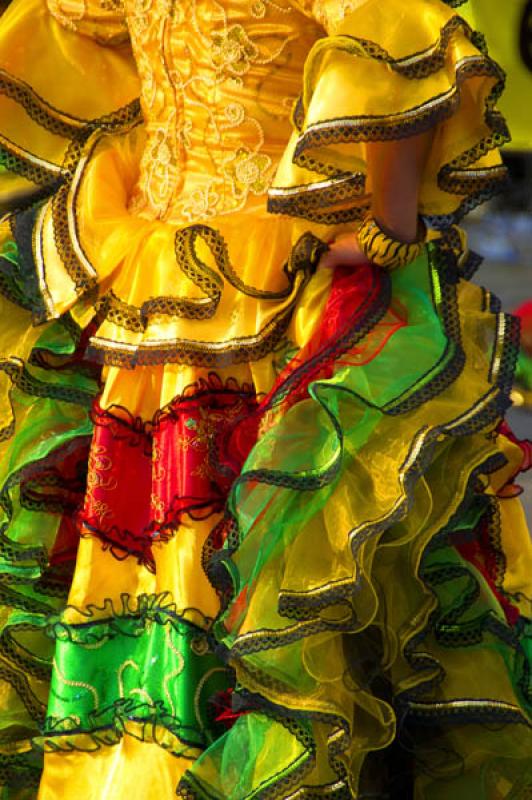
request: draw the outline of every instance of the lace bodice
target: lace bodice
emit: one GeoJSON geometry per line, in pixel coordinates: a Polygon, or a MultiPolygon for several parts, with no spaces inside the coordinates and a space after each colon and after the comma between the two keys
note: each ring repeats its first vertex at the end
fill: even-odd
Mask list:
{"type": "Polygon", "coordinates": [[[74,14],[72,3],[51,3],[52,12],[71,25],[85,25],[79,31],[99,36],[102,41],[116,43],[120,36],[128,33],[141,81],[141,103],[145,124],[145,140],[138,183],[130,202],[132,210],[144,216],[186,222],[241,210],[250,201],[265,194],[290,133],[290,112],[300,90],[302,70],[306,53],[321,32],[319,26],[293,7],[288,0],[132,0],[125,0],[123,12],[126,27],[120,32],[117,9],[108,7],[104,24],[101,11],[86,4],[74,14]]]}
{"type": "Polygon", "coordinates": [[[264,195],[271,181],[276,164],[290,135],[290,112],[301,85],[301,72],[305,54],[318,34],[317,26],[303,17],[284,0],[234,0],[223,4],[214,0],[126,0],[126,11],[132,44],[142,83],[142,106],[146,123],[147,138],[141,165],[141,175],[133,203],[137,212],[152,214],[162,218],[189,221],[240,210],[252,198],[264,195]]]}

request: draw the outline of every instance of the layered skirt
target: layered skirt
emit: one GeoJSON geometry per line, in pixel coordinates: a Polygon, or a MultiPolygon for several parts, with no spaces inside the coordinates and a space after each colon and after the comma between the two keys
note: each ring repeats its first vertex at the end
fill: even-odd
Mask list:
{"type": "MultiPolygon", "coordinates": [[[[461,214],[488,194],[504,172],[490,151],[506,137],[493,105],[503,80],[495,64],[474,50],[461,22],[451,21],[437,46],[392,57],[346,35],[340,43],[342,69],[333,77],[342,92],[325,91],[309,104],[310,127],[295,137],[271,195],[272,217],[258,193],[241,212],[184,224],[139,216],[127,205],[138,175],[142,138],[134,63],[101,47],[97,62],[89,38],[48,47],[46,14],[37,2],[30,21],[43,52],[35,78],[60,96],[55,59],[80,63],[92,82],[86,126],[80,120],[82,98],[72,89],[68,116],[21,79],[3,75],[2,184],[15,202],[0,229],[0,778],[3,800],[170,800],[228,800],[382,798],[426,800],[527,800],[532,790],[532,547],[519,498],[518,473],[531,465],[531,443],[518,442],[504,422],[519,348],[518,324],[490,293],[469,281],[478,260],[455,247],[462,242],[445,203],[457,200],[461,214]],[[363,180],[341,172],[354,156],[359,168],[366,140],[409,134],[442,121],[428,188],[439,195],[427,212],[439,225],[418,260],[389,274],[371,264],[326,270],[319,259],[336,232],[357,229],[349,204],[363,193],[363,180]],[[340,121],[319,118],[323,104],[351,103],[352,62],[364,56],[363,67],[404,87],[404,95],[367,91],[372,103],[409,102],[414,85],[419,104],[407,114],[401,107],[375,129],[376,105],[362,108],[362,121],[345,105],[340,121]],[[300,185],[295,153],[324,155],[330,180],[300,185]]],[[[11,28],[0,37],[5,61],[11,28]]]]}
{"type": "MultiPolygon", "coordinates": [[[[252,361],[226,356],[201,365],[170,356],[139,364],[99,364],[97,315],[83,327],[69,312],[40,327],[31,326],[31,297],[39,297],[23,241],[24,219],[4,231],[2,270],[3,359],[1,592],[2,774],[8,798],[34,797],[44,763],[39,797],[134,798],[212,798],[389,796],[480,798],[526,797],[531,785],[531,545],[514,478],[531,460],[530,445],[517,442],[503,422],[518,351],[518,326],[489,293],[465,280],[472,258],[458,264],[437,237],[416,261],[388,275],[371,264],[329,271],[318,265],[323,242],[307,231],[288,249],[284,226],[269,241],[267,260],[286,252],[285,275],[297,285],[297,299],[271,350],[252,361]]],[[[282,298],[272,319],[282,316],[282,298]]]]}

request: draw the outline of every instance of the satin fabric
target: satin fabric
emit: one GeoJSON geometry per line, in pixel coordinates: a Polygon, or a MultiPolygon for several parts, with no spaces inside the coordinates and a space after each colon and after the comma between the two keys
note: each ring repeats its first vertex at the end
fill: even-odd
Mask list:
{"type": "MultiPolygon", "coordinates": [[[[507,135],[491,105],[501,76],[456,15],[437,0],[320,4],[226,3],[172,7],[158,0],[103,9],[87,4],[15,0],[0,23],[0,52],[12,97],[2,96],[7,195],[18,189],[11,224],[2,227],[6,328],[1,339],[6,396],[2,411],[7,573],[18,589],[6,589],[5,651],[11,671],[2,701],[17,800],[34,791],[17,785],[20,753],[36,774],[38,753],[45,751],[39,798],[141,798],[180,797],[252,798],[257,791],[296,792],[306,785],[343,797],[364,786],[364,762],[394,740],[399,720],[386,692],[370,688],[371,665],[380,664],[395,693],[413,705],[420,689],[438,721],[439,707],[475,709],[487,698],[490,725],[502,706],[521,724],[529,712],[523,685],[530,575],[521,514],[514,498],[501,499],[501,542],[508,546],[508,567],[501,575],[452,538],[481,540],[504,485],[496,429],[504,406],[515,338],[512,325],[481,290],[462,280],[463,252],[447,272],[438,261],[440,241],[405,269],[387,277],[369,264],[347,277],[319,265],[328,241],[354,229],[366,203],[364,141],[342,130],[346,119],[363,128],[368,116],[400,137],[425,126],[436,126],[420,207],[444,227],[497,186],[504,174],[495,148],[507,135]],[[165,516],[167,541],[152,535],[161,501],[157,424],[183,397],[204,395],[253,394],[259,413],[247,409],[230,424],[227,449],[217,448],[216,415],[208,402],[180,420],[171,465],[175,485],[210,485],[209,468],[218,467],[229,496],[208,516],[165,516]],[[477,629],[485,645],[442,645],[447,617],[463,593],[462,579],[475,587],[471,603],[454,622],[460,637],[471,619],[494,623],[477,629]],[[151,554],[128,545],[139,502],[149,523],[140,527],[151,554]],[[100,415],[114,421],[117,444],[95,433],[100,415]],[[440,534],[451,586],[430,548],[440,534]],[[425,632],[433,659],[425,670],[417,637],[425,632]],[[321,127],[333,131],[330,146],[306,138],[321,127]],[[36,59],[22,58],[22,43],[32,40],[36,59]],[[233,446],[245,458],[216,461],[233,446]],[[459,101],[431,114],[448,93],[459,101]],[[20,80],[32,89],[15,105],[20,80]],[[476,476],[487,482],[476,507],[476,476]],[[29,194],[40,202],[31,208],[16,203],[29,194]],[[480,677],[470,669],[472,651],[481,663],[480,677]],[[195,706],[185,726],[179,710],[195,706]],[[372,652],[377,630],[385,650],[372,652]],[[297,148],[311,160],[297,164],[297,148]],[[243,540],[231,553],[236,529],[243,540]],[[356,189],[344,196],[343,179],[356,189]]],[[[443,785],[491,799],[489,781],[513,780],[526,766],[528,740],[509,723],[496,737],[479,725],[470,739],[459,729],[420,743],[420,764],[452,746],[457,760],[415,774],[417,798],[431,800],[443,785]]],[[[503,439],[514,472],[522,462],[521,450],[503,439]]],[[[380,139],[383,130],[366,128],[366,140],[380,139]]]]}

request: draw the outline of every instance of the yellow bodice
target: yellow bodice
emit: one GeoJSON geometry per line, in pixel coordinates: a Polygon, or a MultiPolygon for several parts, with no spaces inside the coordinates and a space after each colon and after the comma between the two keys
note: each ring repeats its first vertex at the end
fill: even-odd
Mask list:
{"type": "MultiPolygon", "coordinates": [[[[135,175],[128,184],[128,210],[136,216],[183,226],[246,210],[265,215],[268,188],[271,210],[328,224],[358,220],[369,202],[365,176],[365,144],[372,139],[402,138],[432,126],[438,129],[420,191],[420,211],[448,223],[491,193],[503,176],[496,147],[508,139],[503,124],[493,107],[503,84],[503,74],[480,50],[470,28],[441,0],[288,0],[15,0],[2,22],[9,50],[0,54],[0,67],[34,88],[78,125],[81,117],[103,133],[119,132],[121,126],[101,124],[139,95],[142,120],[134,137],[135,175]],[[17,57],[17,37],[25,38],[30,17],[40,49],[36,62],[17,57]]],[[[71,162],[68,152],[70,133],[48,136],[27,122],[28,105],[18,105],[14,90],[0,101],[8,148],[14,142],[30,165],[18,172],[34,181],[34,155],[42,159],[42,170],[58,175],[71,162]]]]}
{"type": "Polygon", "coordinates": [[[279,346],[325,243],[346,228],[355,228],[372,201],[365,158],[368,141],[398,139],[434,128],[433,144],[420,185],[419,208],[433,227],[447,227],[497,189],[505,175],[496,147],[508,139],[505,124],[495,105],[505,77],[467,24],[441,0],[270,0],[122,0],[13,0],[0,22],[0,145],[10,161],[0,184],[0,198],[43,192],[32,229],[32,247],[43,304],[40,320],[70,312],[83,328],[93,318],[97,328],[90,345],[105,363],[120,366],[175,362],[211,367],[260,360],[279,346]],[[33,59],[27,57],[26,43],[31,34],[33,59]]]}
{"type": "MultiPolygon", "coordinates": [[[[141,84],[141,100],[145,138],[138,182],[130,201],[130,209],[141,216],[185,223],[243,209],[251,199],[264,196],[291,131],[290,119],[292,107],[300,90],[305,57],[316,38],[324,33],[318,24],[304,16],[286,0],[230,0],[222,3],[215,0],[125,0],[123,14],[141,84]]],[[[52,10],[57,19],[76,24],[91,14],[100,25],[99,41],[115,43],[120,33],[116,16],[103,17],[86,2],[74,12],[74,3],[50,0],[52,10]]]]}
{"type": "Polygon", "coordinates": [[[126,0],[126,14],[133,48],[142,84],[142,103],[147,139],[141,164],[141,176],[131,204],[137,213],[184,222],[241,210],[251,198],[264,195],[271,181],[276,164],[290,135],[290,111],[299,91],[305,54],[319,33],[318,27],[309,21],[302,30],[301,15],[284,0],[275,3],[259,0],[232,0],[222,3],[212,0],[126,0]]]}

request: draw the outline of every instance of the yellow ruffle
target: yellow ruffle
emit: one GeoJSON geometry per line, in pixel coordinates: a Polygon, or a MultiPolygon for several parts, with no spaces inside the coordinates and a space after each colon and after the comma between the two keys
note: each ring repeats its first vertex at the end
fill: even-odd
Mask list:
{"type": "Polygon", "coordinates": [[[91,346],[108,365],[127,366],[180,362],[206,368],[261,360],[281,342],[292,314],[311,275],[321,241],[307,232],[301,235],[279,218],[272,218],[258,201],[237,215],[231,215],[184,227],[159,220],[141,218],[127,207],[137,177],[144,136],[139,127],[126,135],[109,137],[96,133],[85,149],[68,191],[44,204],[32,234],[48,318],[57,317],[69,310],[82,326],[86,326],[97,310],[100,323],[91,340],[91,346]],[[99,298],[79,299],[98,286],[99,298]],[[252,231],[252,237],[242,236],[242,231],[252,231]]]}
{"type": "MultiPolygon", "coordinates": [[[[387,416],[335,487],[325,509],[306,523],[305,539],[283,551],[251,595],[241,633],[261,638],[259,624],[267,614],[273,630],[280,626],[279,610],[270,597],[279,595],[279,578],[284,595],[318,593],[331,586],[351,585],[358,576],[362,585],[355,601],[361,630],[371,623],[385,632],[390,649],[382,656],[399,692],[428,677],[414,673],[406,652],[434,609],[436,600],[421,580],[397,581],[397,575],[418,575],[424,548],[458,510],[473,471],[503,447],[512,468],[518,463],[518,448],[492,436],[493,423],[467,436],[455,436],[473,408],[480,412],[492,399],[488,338],[495,353],[500,344],[495,320],[483,306],[483,291],[471,284],[460,284],[459,302],[467,364],[458,379],[436,398],[400,417],[387,416]],[[434,425],[444,430],[436,446],[434,463],[416,485],[409,514],[392,525],[407,497],[408,470],[412,468],[411,454],[424,446],[434,425]],[[386,533],[363,544],[355,563],[349,538],[380,521],[390,520],[386,533]]],[[[172,541],[155,548],[156,573],[149,573],[131,559],[118,563],[92,538],[82,539],[65,619],[72,623],[84,623],[89,605],[100,606],[90,613],[107,615],[106,597],[119,609],[122,594],[165,593],[181,608],[191,606],[211,617],[216,611],[216,598],[203,573],[199,556],[202,542],[215,520],[186,523],[172,541]]],[[[92,753],[46,754],[40,800],[86,796],[95,800],[108,791],[113,800],[163,798],[186,764],[156,751],[151,743],[138,745],[126,737],[120,745],[92,753]],[[138,770],[139,756],[147,769],[155,769],[153,781],[147,785],[138,770]],[[129,779],[138,775],[139,794],[129,779]]],[[[316,692],[295,691],[284,696],[272,688],[270,700],[296,709],[339,713],[354,728],[353,747],[343,758],[355,778],[370,747],[385,747],[394,735],[395,717],[387,703],[361,689],[353,705],[353,686],[345,682],[346,654],[338,636],[329,634],[310,636],[300,651],[306,671],[318,682],[316,692]]],[[[435,690],[433,701],[449,708],[457,695],[481,704],[497,688],[496,700],[518,710],[518,704],[500,655],[474,652],[483,669],[470,673],[470,652],[448,650],[431,641],[431,652],[437,652],[448,673],[444,688],[435,690]]],[[[108,399],[129,401],[127,406],[143,413],[142,396],[154,392],[154,402],[160,402],[159,372],[181,373],[170,365],[153,370],[109,370],[108,399]]],[[[314,280],[323,282],[305,292],[289,334],[302,347],[312,334],[313,312],[306,321],[305,313],[327,285],[319,270],[314,280]]],[[[530,578],[520,568],[518,547],[509,547],[505,589],[531,593],[530,578]]],[[[305,780],[318,785],[334,779],[325,755],[327,728],[318,724],[314,731],[320,745],[316,767],[305,780]]],[[[502,501],[504,537],[509,536],[519,515],[519,501],[502,501]]],[[[466,766],[471,769],[477,755],[476,740],[458,743],[466,766]]],[[[309,408],[302,402],[292,419],[294,435],[308,425],[309,408]]],[[[238,674],[246,688],[264,693],[265,686],[244,670],[238,674]]],[[[491,477],[495,489],[508,478],[505,470],[491,477]]],[[[268,662],[275,668],[278,649],[267,651],[268,662]]],[[[431,787],[420,789],[419,798],[432,800],[431,787]]],[[[340,617],[347,609],[340,601],[333,611],[340,617]]],[[[353,428],[359,415],[353,405],[353,428]]],[[[354,641],[352,656],[358,657],[354,641]]]]}
{"type": "Polygon", "coordinates": [[[415,0],[407,4],[400,0],[369,0],[352,4],[316,3],[310,11],[329,31],[329,36],[316,42],[306,61],[303,95],[294,112],[294,133],[282,159],[269,196],[270,210],[328,223],[359,218],[370,204],[370,188],[366,183],[366,145],[367,141],[400,139],[436,127],[433,144],[420,189],[420,212],[444,222],[454,221],[491,194],[506,176],[496,148],[509,138],[504,120],[493,106],[503,87],[504,74],[495,62],[477,48],[482,45],[466,22],[439,0],[415,0]]]}
{"type": "Polygon", "coordinates": [[[175,796],[175,788],[185,770],[191,765],[186,758],[176,758],[159,744],[137,740],[132,736],[126,736],[117,745],[91,752],[49,753],[45,756],[46,779],[42,782],[37,800],[104,800],[145,800],[169,798],[175,796]]]}
{"type": "MultiPolygon", "coordinates": [[[[302,521],[300,538],[276,554],[245,595],[245,604],[234,603],[226,626],[238,634],[231,646],[239,684],[275,703],[294,710],[335,715],[353,730],[353,746],[341,757],[355,788],[367,750],[385,747],[394,737],[396,717],[387,703],[367,691],[365,661],[372,640],[363,636],[371,626],[382,633],[385,642],[381,665],[390,674],[396,697],[433,678],[434,690],[419,693],[421,709],[425,700],[432,714],[460,707],[455,698],[466,698],[471,707],[489,705],[491,698],[527,721],[501,655],[494,649],[474,649],[479,669],[471,670],[471,649],[449,648],[436,641],[432,631],[420,643],[417,639],[438,603],[420,575],[425,550],[458,510],[474,472],[500,451],[492,432],[494,421],[468,435],[460,435],[473,409],[481,415],[493,399],[486,337],[490,340],[495,355],[500,345],[500,332],[483,306],[480,288],[461,283],[458,300],[467,363],[457,380],[433,399],[407,413],[383,420],[335,485],[322,512],[302,521]],[[352,609],[357,636],[347,643],[330,631],[296,641],[300,633],[313,624],[301,613],[289,613],[302,598],[322,599],[327,593],[356,585],[356,592],[339,595],[337,604],[324,606],[333,621],[348,620],[352,609]],[[416,457],[426,445],[434,426],[441,430],[431,464],[412,488],[408,476],[416,457]],[[413,670],[409,650],[418,646],[435,657],[445,668],[445,681],[438,682],[439,663],[428,658],[424,671],[413,670]],[[283,669],[288,662],[302,664],[306,680],[295,686],[284,680],[283,669]],[[383,535],[364,537],[367,530],[382,525],[383,535]],[[284,634],[284,646],[266,647],[269,640],[279,642],[284,634]],[[400,580],[409,574],[416,580],[400,580]],[[272,605],[271,596],[281,599],[272,605]]],[[[472,731],[470,740],[456,742],[466,772],[478,769],[478,760],[504,757],[527,758],[531,741],[523,738],[509,753],[507,740],[489,735],[481,747],[482,730],[472,731]]],[[[316,725],[312,731],[320,744],[315,768],[305,776],[306,785],[322,785],[331,779],[325,751],[325,736],[316,725]]],[[[308,401],[290,409],[290,435],[303,441],[311,412],[308,401]]],[[[501,607],[488,599],[491,594],[479,572],[477,576],[491,613],[504,623],[501,607]]],[[[519,511],[509,506],[504,535],[508,536],[519,511]]],[[[432,800],[433,782],[419,787],[418,799],[432,800]]],[[[520,568],[508,562],[508,589],[520,568]]],[[[530,575],[521,582],[519,590],[531,595],[530,575]]],[[[353,432],[361,420],[354,406],[351,422],[353,432]]],[[[337,731],[328,730],[329,742],[337,731]]],[[[442,731],[442,747],[447,734],[442,731]]]]}
{"type": "MultiPolygon", "coordinates": [[[[84,31],[87,35],[78,35],[72,22],[62,18],[61,24],[51,15],[45,0],[15,0],[0,19],[0,144],[10,172],[0,180],[0,209],[12,205],[17,196],[24,198],[42,189],[51,189],[68,176],[78,157],[81,144],[93,129],[119,130],[138,118],[139,83],[131,50],[127,44],[112,48],[101,45],[102,40],[111,37],[118,23],[103,16],[100,24],[84,31]],[[31,41],[31,57],[28,57],[27,41],[31,41]]],[[[57,3],[56,14],[62,16],[57,3]]]]}

